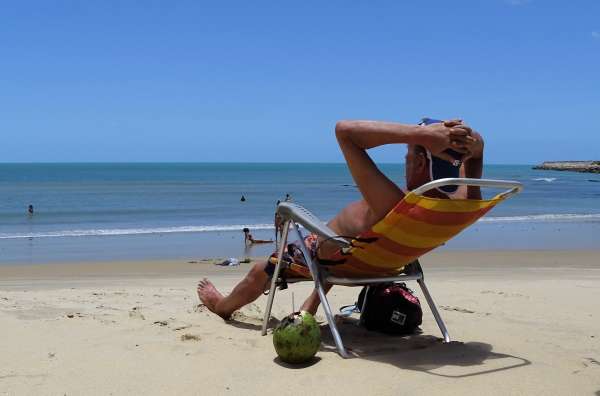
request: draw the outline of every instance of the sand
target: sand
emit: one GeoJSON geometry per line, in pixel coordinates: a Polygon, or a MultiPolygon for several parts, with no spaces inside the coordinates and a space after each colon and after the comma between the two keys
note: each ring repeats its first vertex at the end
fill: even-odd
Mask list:
{"type": "MultiPolygon", "coordinates": [[[[438,303],[454,342],[445,345],[426,305],[421,334],[409,337],[389,337],[358,328],[354,320],[342,320],[340,330],[355,357],[344,360],[335,353],[326,323],[322,324],[324,343],[314,362],[298,368],[281,363],[274,353],[271,336],[259,335],[265,296],[238,313],[227,323],[198,305],[194,283],[206,275],[223,291],[229,291],[248,269],[248,263],[236,268],[217,267],[206,261],[55,264],[28,266],[0,266],[0,395],[117,395],[132,394],[155,395],[296,395],[300,394],[395,395],[403,394],[452,395],[600,395],[600,251],[509,251],[501,252],[449,252],[428,255],[422,261],[431,292],[438,303]]],[[[303,282],[277,294],[274,316],[280,318],[292,310],[292,292],[297,306],[312,286],[303,282]]],[[[359,288],[337,287],[330,294],[334,309],[355,301],[359,288]]],[[[317,319],[325,322],[321,311],[317,319]]]]}

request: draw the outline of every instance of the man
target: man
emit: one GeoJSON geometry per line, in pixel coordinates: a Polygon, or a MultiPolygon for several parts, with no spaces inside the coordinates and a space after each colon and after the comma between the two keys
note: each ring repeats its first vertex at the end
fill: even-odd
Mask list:
{"type": "MultiPolygon", "coordinates": [[[[412,190],[434,179],[445,177],[454,172],[454,176],[482,178],[483,138],[460,120],[442,121],[424,119],[421,124],[413,125],[373,121],[341,121],[336,124],[335,133],[351,174],[364,199],[350,204],[327,224],[339,235],[357,235],[369,229],[386,215],[405,195],[401,188],[383,174],[367,154],[367,149],[390,144],[406,144],[406,185],[408,190],[412,190]],[[458,162],[456,155],[463,156],[458,162]]],[[[206,278],[199,282],[197,292],[201,301],[210,310],[225,319],[229,318],[234,311],[258,298],[267,289],[274,265],[266,261],[255,264],[246,276],[227,296],[223,296],[206,278]]],[[[481,193],[478,187],[464,187],[430,190],[426,195],[443,199],[460,198],[481,199],[481,193]]],[[[304,242],[314,257],[322,260],[332,256],[338,248],[334,243],[319,240],[315,235],[309,235],[304,242]]],[[[317,294],[314,290],[300,308],[314,314],[321,303],[317,294]]]]}

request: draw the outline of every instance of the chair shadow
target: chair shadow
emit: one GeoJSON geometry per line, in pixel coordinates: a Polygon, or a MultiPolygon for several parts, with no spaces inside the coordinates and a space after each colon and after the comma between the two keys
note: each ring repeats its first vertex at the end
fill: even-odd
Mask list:
{"type": "MultiPolygon", "coordinates": [[[[480,342],[456,342],[444,343],[443,339],[429,335],[392,336],[366,330],[358,325],[358,320],[351,318],[345,318],[342,323],[338,326],[346,347],[351,355],[359,358],[393,365],[399,368],[417,371],[448,378],[462,378],[519,368],[530,365],[531,361],[521,357],[503,353],[493,352],[492,345],[480,342]]],[[[321,327],[323,336],[321,352],[337,352],[329,327],[326,323],[321,327]]]]}
{"type": "MultiPolygon", "coordinates": [[[[237,328],[248,330],[262,331],[262,323],[253,323],[246,317],[238,319],[236,318],[232,318],[226,321],[227,324],[237,328]]],[[[268,323],[267,329],[271,329],[276,327],[281,322],[277,318],[271,317],[268,323]]]]}

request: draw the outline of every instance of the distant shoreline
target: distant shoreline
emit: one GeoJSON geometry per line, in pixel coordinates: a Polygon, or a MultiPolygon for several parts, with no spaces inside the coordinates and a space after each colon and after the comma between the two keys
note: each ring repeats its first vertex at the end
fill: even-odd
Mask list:
{"type": "Polygon", "coordinates": [[[576,172],[589,173],[600,173],[600,161],[548,161],[543,163],[540,165],[536,165],[531,169],[542,170],[570,171],[576,172]]]}

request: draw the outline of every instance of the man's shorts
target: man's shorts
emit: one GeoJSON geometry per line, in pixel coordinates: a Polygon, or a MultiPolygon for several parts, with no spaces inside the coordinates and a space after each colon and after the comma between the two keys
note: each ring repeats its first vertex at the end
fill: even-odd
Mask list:
{"type": "MultiPolygon", "coordinates": [[[[288,244],[284,252],[282,260],[282,265],[281,269],[289,276],[310,277],[310,272],[307,266],[306,261],[300,247],[300,241],[295,241],[295,242],[288,244]]],[[[305,237],[303,241],[306,248],[311,257],[311,260],[317,260],[318,242],[318,236],[315,234],[310,234],[305,237]]],[[[276,250],[269,258],[266,266],[264,270],[269,276],[270,278],[273,276],[277,260],[278,253],[276,250]]]]}

